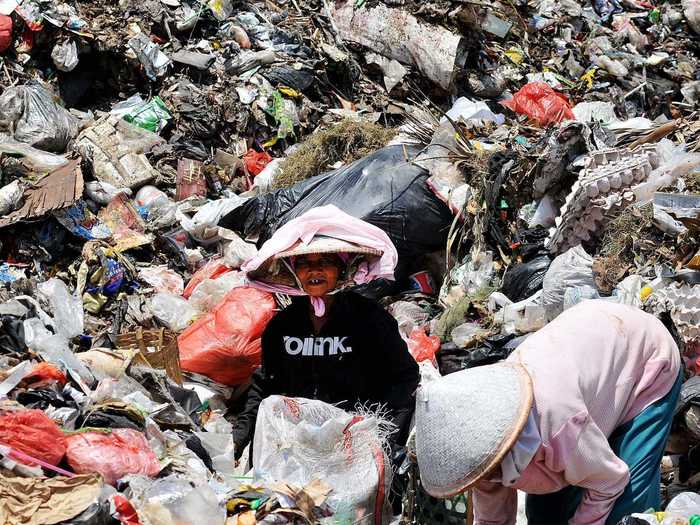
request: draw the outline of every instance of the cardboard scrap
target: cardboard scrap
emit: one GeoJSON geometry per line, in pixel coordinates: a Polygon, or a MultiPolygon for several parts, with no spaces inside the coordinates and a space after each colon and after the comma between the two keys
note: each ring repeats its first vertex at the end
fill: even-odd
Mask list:
{"type": "Polygon", "coordinates": [[[37,219],[53,211],[61,210],[74,204],[83,194],[83,178],[80,166],[80,159],[76,159],[57,169],[41,179],[30,188],[25,191],[25,200],[23,206],[5,217],[0,218],[0,228],[8,226],[24,220],[37,219]]]}
{"type": "Polygon", "coordinates": [[[157,145],[164,144],[165,140],[156,134],[133,125],[114,115],[111,115],[100,119],[92,126],[81,132],[76,141],[77,148],[84,157],[91,161],[95,178],[100,181],[108,183],[118,188],[128,187],[133,188],[148,183],[159,174],[151,165],[144,154],[157,145]]]}

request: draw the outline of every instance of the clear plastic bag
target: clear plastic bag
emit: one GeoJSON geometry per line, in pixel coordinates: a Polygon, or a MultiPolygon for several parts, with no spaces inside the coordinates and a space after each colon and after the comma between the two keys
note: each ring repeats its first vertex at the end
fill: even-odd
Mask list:
{"type": "Polygon", "coordinates": [[[139,272],[139,278],[158,290],[179,296],[184,292],[184,281],[180,275],[166,266],[168,265],[160,265],[141,269],[139,272]]]}
{"type": "Polygon", "coordinates": [[[184,330],[198,313],[184,298],[168,293],[156,293],[151,299],[151,310],[154,316],[167,327],[174,331],[178,332],[184,330]]]}
{"type": "Polygon", "coordinates": [[[52,313],[57,334],[69,339],[82,334],[84,329],[82,300],[80,296],[70,294],[66,285],[60,280],[56,278],[52,278],[38,285],[39,293],[48,301],[52,313]]]}
{"type": "Polygon", "coordinates": [[[46,88],[38,82],[30,82],[22,86],[14,86],[6,89],[0,97],[0,132],[12,134],[15,140],[22,142],[43,150],[61,153],[65,151],[69,142],[78,134],[78,120],[74,117],[64,108],[56,103],[54,95],[46,88]]]}
{"type": "Polygon", "coordinates": [[[581,246],[577,245],[554,259],[546,273],[542,285],[542,305],[545,309],[550,320],[554,318],[563,311],[565,293],[568,288],[575,288],[583,286],[589,286],[596,290],[592,268],[593,259],[581,246]]]}

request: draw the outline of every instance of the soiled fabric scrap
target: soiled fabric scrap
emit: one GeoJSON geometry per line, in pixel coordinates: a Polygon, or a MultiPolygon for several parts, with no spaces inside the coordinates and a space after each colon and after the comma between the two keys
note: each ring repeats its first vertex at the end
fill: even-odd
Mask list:
{"type": "Polygon", "coordinates": [[[0,477],[0,522],[4,525],[53,525],[72,518],[80,514],[98,499],[103,483],[99,475],[89,474],[72,477],[38,478],[0,477]]]}

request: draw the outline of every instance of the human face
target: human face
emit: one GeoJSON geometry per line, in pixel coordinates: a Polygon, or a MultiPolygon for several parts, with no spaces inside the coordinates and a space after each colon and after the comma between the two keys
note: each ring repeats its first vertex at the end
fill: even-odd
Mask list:
{"type": "Polygon", "coordinates": [[[312,297],[320,297],[329,293],[335,289],[337,285],[340,271],[340,262],[338,256],[331,254],[307,254],[295,258],[294,263],[294,270],[305,292],[312,297]]]}

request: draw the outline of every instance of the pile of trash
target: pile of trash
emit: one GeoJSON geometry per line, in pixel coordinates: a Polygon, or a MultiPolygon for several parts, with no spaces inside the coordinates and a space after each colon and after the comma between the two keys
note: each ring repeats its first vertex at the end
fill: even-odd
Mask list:
{"type": "MultiPolygon", "coordinates": [[[[696,0],[635,0],[464,2],[290,0],[234,2],[230,0],[128,0],[107,4],[90,0],[0,0],[0,465],[1,523],[204,523],[359,523],[353,512],[362,507],[365,523],[386,521],[379,493],[389,489],[392,475],[376,463],[382,440],[381,418],[364,413],[353,463],[344,471],[312,469],[300,440],[291,456],[272,444],[280,429],[261,427],[260,453],[271,460],[251,478],[234,462],[231,423],[241,408],[252,373],[261,365],[261,334],[286,298],[248,287],[241,267],[280,226],[314,208],[331,204],[386,231],[400,254],[395,280],[372,283],[357,290],[387,306],[424,374],[443,374],[504,359],[529,335],[584,298],[600,298],[643,308],[665,321],[682,342],[687,381],[664,469],[667,502],[683,491],[700,489],[700,421],[695,378],[700,368],[700,3],[696,0]]],[[[319,430],[325,421],[354,420],[355,414],[323,409],[308,417],[319,430]]],[[[331,449],[348,438],[342,433],[315,436],[331,449]]],[[[289,439],[301,440],[298,429],[288,428],[289,439]]]]}

